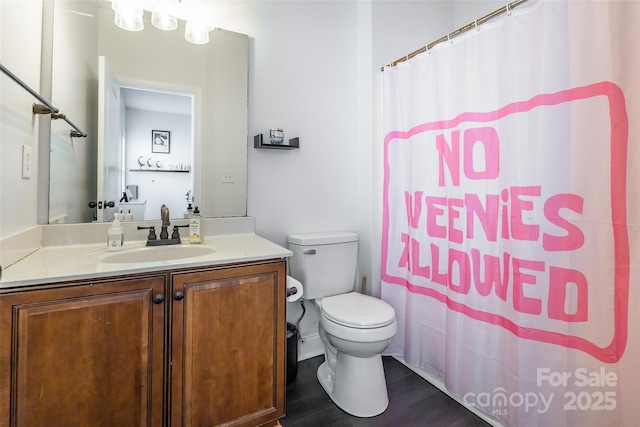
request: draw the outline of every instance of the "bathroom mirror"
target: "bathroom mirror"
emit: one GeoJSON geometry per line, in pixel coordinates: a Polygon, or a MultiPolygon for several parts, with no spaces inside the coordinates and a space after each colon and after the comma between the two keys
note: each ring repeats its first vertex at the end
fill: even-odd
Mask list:
{"type": "MultiPolygon", "coordinates": [[[[48,217],[50,223],[72,223],[111,219],[125,193],[130,203],[146,204],[146,217],[137,219],[157,219],[161,204],[157,199],[150,203],[152,194],[164,194],[173,201],[170,210],[172,218],[181,218],[187,207],[187,191],[205,217],[246,216],[248,39],[246,35],[218,29],[211,31],[209,44],[197,45],[187,42],[184,37],[184,21],[179,21],[178,29],[168,32],[151,26],[149,12],[144,12],[144,30],[132,33],[116,27],[110,2],[102,0],[55,0],[48,16],[43,15],[43,30],[51,21],[52,41],[51,58],[52,102],[89,136],[85,138],[70,137],[68,124],[61,120],[51,120],[48,217]],[[161,118],[147,132],[133,131],[123,118],[120,125],[111,125],[119,147],[99,152],[98,139],[108,125],[101,124],[105,117],[99,102],[100,56],[104,57],[108,67],[121,86],[184,96],[191,100],[191,114],[178,113],[182,122],[188,122],[182,136],[169,119],[161,118]],[[98,171],[104,172],[105,181],[115,188],[115,194],[98,201],[98,171]],[[91,202],[106,205],[114,201],[114,208],[101,218],[104,213],[88,206],[91,202]],[[152,146],[152,135],[169,137],[167,146],[152,146]],[[179,144],[188,139],[192,147],[188,155],[179,149],[179,144]],[[104,157],[111,157],[119,166],[105,166],[104,157]],[[127,174],[129,169],[146,169],[147,173],[127,174]],[[140,157],[152,165],[139,166],[140,157]],[[126,192],[126,188],[137,189],[137,194],[126,192]],[[141,147],[130,153],[132,146],[141,147]]],[[[127,98],[108,85],[103,91],[114,99],[127,98]]],[[[125,117],[128,106],[121,105],[120,117],[125,117]]],[[[111,116],[118,114],[118,108],[111,107],[111,116]]]]}

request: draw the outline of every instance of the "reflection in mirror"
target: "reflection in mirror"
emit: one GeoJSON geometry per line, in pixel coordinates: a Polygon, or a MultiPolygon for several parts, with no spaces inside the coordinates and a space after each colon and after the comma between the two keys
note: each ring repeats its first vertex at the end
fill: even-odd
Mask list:
{"type": "MultiPolygon", "coordinates": [[[[154,219],[159,215],[161,204],[170,205],[171,218],[181,218],[187,206],[185,192],[190,191],[204,216],[246,216],[247,95],[248,39],[246,35],[215,29],[210,34],[211,43],[204,45],[194,45],[184,40],[184,22],[180,21],[178,29],[171,32],[161,31],[151,26],[149,13],[145,12],[145,29],[139,32],[128,32],[116,27],[110,1],[56,0],[48,18],[53,24],[52,73],[52,101],[85,130],[89,136],[81,139],[70,138],[67,126],[52,120],[50,159],[50,187],[48,217],[50,222],[89,222],[112,217],[87,206],[91,202],[115,202],[111,214],[119,210],[117,204],[128,186],[138,185],[138,202],[146,201],[145,218],[154,219]],[[173,152],[183,132],[168,128],[166,119],[138,139],[137,132],[127,128],[129,119],[125,111],[137,109],[122,107],[122,121],[115,132],[121,151],[115,156],[123,161],[113,170],[102,164],[104,156],[111,152],[100,152],[98,139],[104,135],[106,125],[99,122],[99,56],[104,56],[112,73],[124,88],[158,89],[165,93],[187,94],[192,104],[190,122],[192,149],[190,154],[173,152]],[[151,158],[157,168],[159,164],[171,167],[190,166],[190,172],[129,172],[140,156],[151,158]],[[115,171],[117,195],[112,198],[98,196],[99,178],[115,171]],[[151,130],[166,131],[162,135],[170,135],[169,153],[151,151],[151,130]],[[145,183],[154,179],[151,175],[156,175],[154,183],[164,194],[165,199],[160,203],[154,194],[155,189],[146,189],[145,183]],[[127,150],[139,143],[147,146],[145,153],[131,158],[127,150]],[[223,182],[223,176],[230,173],[234,176],[234,183],[223,182]]],[[[127,98],[127,89],[119,95],[115,89],[104,92],[115,98],[127,98]]]]}
{"type": "Polygon", "coordinates": [[[168,207],[173,217],[179,217],[185,210],[186,196],[190,197],[193,192],[193,178],[191,167],[193,161],[192,114],[193,97],[188,94],[168,92],[130,87],[121,87],[121,97],[125,106],[125,123],[124,156],[120,159],[124,173],[124,192],[127,200],[120,200],[119,208],[124,214],[131,212],[134,220],[160,220],[160,209],[152,209],[164,204],[168,207]]]}

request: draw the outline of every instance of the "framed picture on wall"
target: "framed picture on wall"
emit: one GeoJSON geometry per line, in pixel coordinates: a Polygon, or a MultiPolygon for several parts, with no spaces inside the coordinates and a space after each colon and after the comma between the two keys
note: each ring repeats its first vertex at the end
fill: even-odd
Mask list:
{"type": "Polygon", "coordinates": [[[152,153],[170,153],[170,131],[156,130],[152,130],[152,153]]]}

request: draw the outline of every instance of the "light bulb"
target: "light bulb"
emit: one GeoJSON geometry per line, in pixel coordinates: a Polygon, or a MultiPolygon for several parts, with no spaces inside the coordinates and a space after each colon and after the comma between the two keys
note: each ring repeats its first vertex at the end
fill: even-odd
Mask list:
{"type": "Polygon", "coordinates": [[[185,39],[190,42],[196,44],[205,44],[209,42],[209,33],[213,28],[209,25],[201,22],[193,21],[187,21],[186,24],[185,35],[185,39]]]}
{"type": "Polygon", "coordinates": [[[154,26],[159,29],[167,31],[171,31],[176,29],[178,25],[177,18],[163,13],[154,11],[152,14],[151,21],[154,26]]]}
{"type": "Polygon", "coordinates": [[[111,6],[115,12],[114,24],[121,28],[130,31],[140,31],[144,28],[143,19],[143,10],[134,6],[129,5],[124,2],[118,2],[114,1],[111,6]]]}

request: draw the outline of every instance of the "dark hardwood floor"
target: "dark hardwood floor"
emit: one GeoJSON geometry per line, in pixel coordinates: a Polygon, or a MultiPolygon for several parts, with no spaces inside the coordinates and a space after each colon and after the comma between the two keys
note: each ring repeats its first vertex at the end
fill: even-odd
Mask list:
{"type": "Polygon", "coordinates": [[[488,424],[392,357],[383,357],[390,403],[386,411],[381,415],[370,418],[360,418],[349,415],[340,409],[333,403],[317,380],[316,375],[317,368],[325,360],[322,355],[298,363],[298,369],[295,381],[287,385],[286,398],[286,416],[280,420],[282,427],[342,426],[347,427],[365,426],[386,427],[453,427],[490,426],[488,424]]]}

